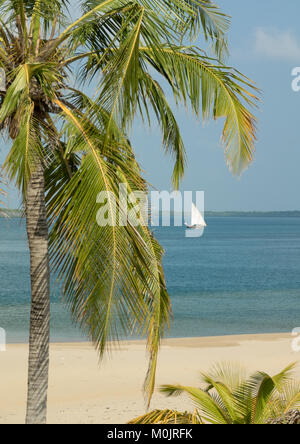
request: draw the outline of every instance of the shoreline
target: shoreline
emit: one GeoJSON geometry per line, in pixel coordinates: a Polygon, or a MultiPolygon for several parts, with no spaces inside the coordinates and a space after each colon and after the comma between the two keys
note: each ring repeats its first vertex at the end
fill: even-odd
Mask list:
{"type": "MultiPolygon", "coordinates": [[[[100,364],[97,354],[90,343],[50,343],[50,375],[48,413],[48,423],[53,424],[123,424],[146,411],[142,389],[147,369],[147,356],[145,348],[145,341],[122,341],[100,364]]],[[[201,371],[206,371],[216,363],[231,361],[242,364],[250,373],[259,370],[275,374],[293,361],[300,362],[300,354],[292,350],[293,337],[289,332],[288,333],[224,336],[193,338],[181,338],[165,339],[162,344],[158,362],[156,386],[167,383],[180,383],[186,385],[199,386],[199,375],[201,371]]],[[[0,383],[0,424],[24,423],[26,400],[28,344],[7,344],[7,351],[0,353],[1,378],[0,383]]],[[[163,408],[173,408],[181,411],[190,410],[193,405],[184,397],[168,399],[156,391],[150,409],[163,408]]],[[[300,364],[295,370],[295,377],[300,379],[300,364]]]]}
{"type": "MultiPolygon", "coordinates": [[[[173,337],[167,337],[162,339],[162,345],[173,345],[182,343],[188,347],[197,347],[205,342],[210,343],[215,343],[218,339],[222,342],[228,340],[241,340],[245,339],[254,340],[266,339],[273,340],[279,337],[293,338],[291,332],[276,332],[272,333],[247,333],[222,335],[202,336],[173,337]]],[[[55,339],[50,341],[50,345],[90,345],[92,343],[86,339],[80,340],[76,339],[72,340],[61,340],[55,339]]],[[[141,344],[146,345],[146,339],[121,339],[118,344],[134,344],[136,345],[141,344]]],[[[28,341],[20,342],[7,342],[7,346],[29,345],[28,341]]],[[[110,343],[114,345],[114,342],[110,343]]]]}

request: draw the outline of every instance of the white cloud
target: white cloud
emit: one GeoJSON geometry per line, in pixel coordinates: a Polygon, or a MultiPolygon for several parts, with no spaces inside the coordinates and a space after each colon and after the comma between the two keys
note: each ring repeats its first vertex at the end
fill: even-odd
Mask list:
{"type": "Polygon", "coordinates": [[[262,56],[272,59],[289,60],[287,61],[300,62],[300,44],[297,39],[295,35],[290,31],[266,30],[268,29],[258,28],[255,33],[255,53],[262,56]]]}

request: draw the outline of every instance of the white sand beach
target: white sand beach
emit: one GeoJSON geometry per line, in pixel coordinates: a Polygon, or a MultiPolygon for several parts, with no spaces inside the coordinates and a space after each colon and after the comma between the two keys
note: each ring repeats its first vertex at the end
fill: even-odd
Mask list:
{"type": "MultiPolygon", "coordinates": [[[[94,423],[117,424],[125,423],[132,418],[141,414],[145,411],[142,389],[147,363],[144,342],[122,342],[118,351],[114,351],[99,367],[98,357],[92,346],[85,343],[51,344],[50,383],[48,409],[48,423],[79,423],[90,424],[94,423]]],[[[197,385],[199,372],[207,370],[216,362],[229,361],[241,363],[250,371],[261,370],[273,373],[279,371],[289,363],[300,360],[300,354],[292,350],[293,337],[289,334],[269,334],[267,335],[253,335],[165,340],[161,349],[157,377],[157,385],[165,383],[181,383],[187,385],[197,385]]],[[[7,346],[7,352],[0,352],[0,367],[1,371],[0,386],[0,424],[24,423],[25,413],[27,358],[28,346],[24,344],[7,346]]],[[[190,402],[182,397],[170,399],[156,393],[152,402],[151,408],[175,408],[181,410],[190,409],[190,402]]],[[[300,364],[295,371],[300,380],[300,364]]]]}

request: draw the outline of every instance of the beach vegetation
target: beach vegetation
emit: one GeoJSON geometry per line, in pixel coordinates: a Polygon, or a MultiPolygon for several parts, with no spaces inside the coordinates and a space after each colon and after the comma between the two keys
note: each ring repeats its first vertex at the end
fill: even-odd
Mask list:
{"type": "Polygon", "coordinates": [[[163,385],[159,391],[169,397],[179,396],[184,394],[188,396],[194,409],[190,412],[183,412],[172,410],[155,410],[132,420],[129,424],[266,424],[300,424],[300,381],[296,381],[293,377],[294,364],[290,365],[276,375],[271,376],[267,373],[259,371],[247,377],[244,369],[239,366],[229,363],[225,363],[220,365],[216,365],[210,372],[201,374],[200,387],[194,387],[178,385],[163,385]]]}

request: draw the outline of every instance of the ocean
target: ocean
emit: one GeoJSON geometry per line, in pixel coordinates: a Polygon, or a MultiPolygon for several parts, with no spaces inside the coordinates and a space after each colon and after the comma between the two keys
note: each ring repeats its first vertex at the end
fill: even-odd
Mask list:
{"type": "MultiPolygon", "coordinates": [[[[155,234],[166,251],[164,261],[167,283],[173,306],[173,320],[168,336],[174,337],[216,336],[221,335],[290,332],[295,328],[300,326],[300,217],[250,217],[206,217],[208,226],[201,238],[184,238],[185,228],[163,227],[155,228],[155,234]]],[[[30,301],[29,260],[24,219],[0,219],[0,327],[6,329],[8,342],[28,342],[30,301]]],[[[67,309],[61,301],[59,292],[53,289],[51,309],[52,313],[51,334],[51,341],[83,341],[87,339],[72,323],[67,309]]]]}

